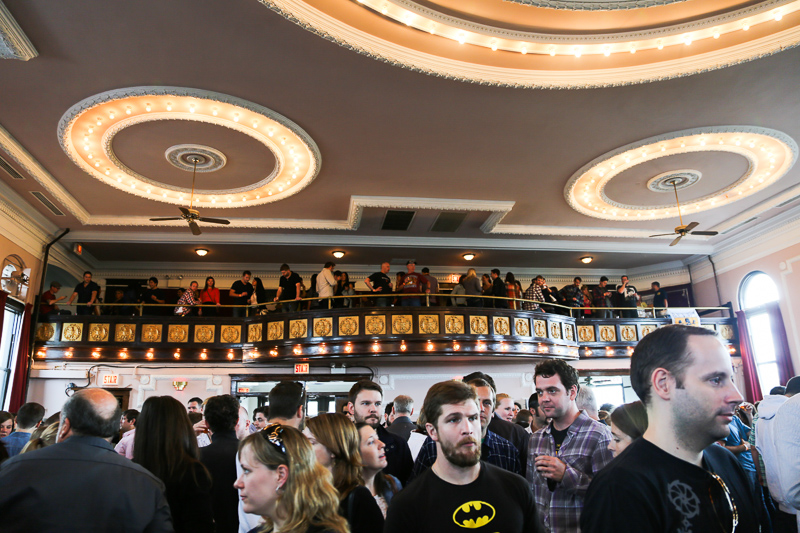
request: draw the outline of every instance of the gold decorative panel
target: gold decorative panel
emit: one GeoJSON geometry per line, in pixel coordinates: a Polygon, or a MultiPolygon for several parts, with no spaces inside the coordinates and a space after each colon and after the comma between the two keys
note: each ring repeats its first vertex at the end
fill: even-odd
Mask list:
{"type": "Polygon", "coordinates": [[[616,342],[616,332],[614,326],[606,325],[601,325],[599,328],[600,339],[605,342],[616,342]]]}
{"type": "Polygon", "coordinates": [[[214,341],[215,333],[215,326],[211,325],[197,325],[194,329],[194,342],[199,343],[209,343],[214,341]]]}
{"type": "Polygon", "coordinates": [[[412,333],[413,324],[411,315],[399,315],[392,317],[392,334],[408,334],[412,333]]]}
{"type": "Polygon", "coordinates": [[[73,342],[80,341],[82,337],[83,324],[79,323],[64,323],[62,331],[62,342],[73,342]]]}
{"type": "Polygon", "coordinates": [[[623,341],[628,342],[633,342],[637,340],[636,326],[632,325],[622,325],[620,328],[620,334],[623,341]]]}
{"type": "Polygon", "coordinates": [[[733,339],[734,335],[733,329],[731,325],[723,324],[719,326],[719,332],[721,337],[726,340],[730,340],[733,339]]]}
{"type": "Polygon", "coordinates": [[[49,341],[54,337],[55,330],[52,324],[47,323],[39,324],[37,331],[36,339],[40,341],[49,341]]]}
{"type": "Polygon", "coordinates": [[[289,339],[303,338],[307,337],[308,330],[307,325],[307,320],[303,319],[289,321],[289,339]]]}
{"type": "Polygon", "coordinates": [[[499,335],[510,335],[510,323],[508,317],[494,317],[493,324],[494,334],[499,335]]]}
{"type": "Polygon", "coordinates": [[[274,340],[282,340],[284,337],[284,324],[281,320],[277,322],[269,322],[267,330],[267,340],[271,341],[274,340]]]}
{"type": "Polygon", "coordinates": [[[701,324],[701,327],[712,331],[716,331],[716,326],[713,324],[701,324]]]}
{"type": "Polygon", "coordinates": [[[338,330],[340,335],[351,336],[359,334],[359,328],[358,317],[353,316],[351,317],[339,317],[339,326],[338,330]]]}
{"type": "Polygon", "coordinates": [[[643,337],[651,333],[657,329],[657,326],[653,324],[647,324],[649,325],[645,325],[641,326],[641,336],[643,337]]]}
{"type": "Polygon", "coordinates": [[[143,325],[142,332],[142,341],[152,343],[161,342],[162,338],[162,324],[147,324],[143,325]]]}
{"type": "Polygon", "coordinates": [[[223,325],[221,328],[221,342],[226,343],[236,343],[241,342],[241,326],[223,325]]]}
{"type": "Polygon", "coordinates": [[[92,342],[107,342],[109,338],[109,324],[91,324],[89,331],[89,340],[92,342]]]}
{"type": "Polygon", "coordinates": [[[187,342],[188,338],[188,325],[184,324],[170,324],[168,331],[168,341],[174,343],[178,343],[187,342]]]}
{"type": "Polygon", "coordinates": [[[115,342],[133,342],[135,338],[136,324],[117,324],[115,331],[115,342]]]}
{"type": "Polygon", "coordinates": [[[262,324],[250,324],[248,327],[248,343],[261,342],[262,340],[262,324]]]}
{"type": "Polygon", "coordinates": [[[546,322],[543,320],[534,320],[534,332],[536,337],[547,337],[547,331],[546,322]]]}
{"type": "Polygon", "coordinates": [[[332,332],[332,318],[327,317],[325,318],[315,318],[313,321],[313,337],[322,337],[331,336],[332,332]]]}
{"type": "Polygon", "coordinates": [[[595,342],[595,333],[594,326],[578,325],[578,337],[581,342],[595,342]]]}
{"type": "Polygon", "coordinates": [[[560,322],[551,322],[550,325],[550,329],[551,337],[554,339],[561,339],[562,337],[561,324],[560,322]]]}
{"type": "Polygon", "coordinates": [[[518,336],[530,336],[530,324],[529,319],[516,318],[514,323],[515,331],[518,336]]]}
{"type": "Polygon", "coordinates": [[[445,332],[448,334],[464,334],[465,330],[464,325],[464,317],[460,315],[450,315],[445,317],[445,332]]]}
{"type": "Polygon", "coordinates": [[[574,335],[574,330],[572,325],[570,324],[563,324],[564,338],[569,341],[573,341],[575,340],[574,335]]]}
{"type": "Polygon", "coordinates": [[[486,316],[470,316],[470,331],[472,334],[476,334],[480,335],[488,333],[488,320],[486,316]]]}
{"type": "Polygon", "coordinates": [[[439,322],[438,315],[419,315],[419,329],[420,333],[427,334],[439,334],[439,322]]]}
{"type": "Polygon", "coordinates": [[[365,330],[368,335],[381,335],[386,333],[386,317],[382,315],[380,316],[369,316],[365,317],[365,330]]]}

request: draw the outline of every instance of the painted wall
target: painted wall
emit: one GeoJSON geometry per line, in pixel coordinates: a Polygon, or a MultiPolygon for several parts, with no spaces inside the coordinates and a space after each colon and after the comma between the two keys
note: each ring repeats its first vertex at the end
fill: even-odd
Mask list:
{"type": "MultiPolygon", "coordinates": [[[[800,373],[800,333],[797,326],[800,319],[800,244],[796,244],[776,252],[737,266],[733,268],[717,265],[717,272],[722,303],[729,301],[733,302],[735,310],[739,310],[738,292],[742,281],[750,272],[761,271],[770,276],[777,286],[780,294],[780,306],[790,346],[791,355],[796,373],[800,373]]],[[[696,300],[698,306],[713,306],[718,304],[716,288],[712,277],[695,283],[693,287],[696,300]]]]}

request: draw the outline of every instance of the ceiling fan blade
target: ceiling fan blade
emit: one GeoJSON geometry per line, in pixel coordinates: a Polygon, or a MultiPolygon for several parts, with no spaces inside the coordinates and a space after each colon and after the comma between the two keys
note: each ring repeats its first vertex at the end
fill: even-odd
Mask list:
{"type": "Polygon", "coordinates": [[[699,223],[697,222],[690,222],[684,229],[684,231],[689,232],[699,225],[699,223]]]}
{"type": "Polygon", "coordinates": [[[690,233],[693,235],[697,235],[714,236],[718,234],[718,232],[716,231],[694,231],[690,233]]]}
{"type": "Polygon", "coordinates": [[[682,239],[683,235],[679,235],[670,245],[670,246],[674,246],[674,245],[678,244],[678,242],[682,239]]]}
{"type": "Polygon", "coordinates": [[[226,225],[231,224],[229,220],[213,218],[203,217],[201,217],[197,220],[204,222],[216,224],[222,224],[226,225]]]}
{"type": "Polygon", "coordinates": [[[199,227],[195,221],[189,221],[189,226],[191,230],[194,235],[199,235],[202,233],[199,227]]]}
{"type": "Polygon", "coordinates": [[[182,220],[182,217],[167,217],[163,218],[151,218],[150,221],[165,221],[182,220]]]}
{"type": "Polygon", "coordinates": [[[672,233],[660,234],[648,236],[651,238],[653,237],[670,236],[675,235],[675,233],[673,232],[672,233]]]}
{"type": "Polygon", "coordinates": [[[184,215],[188,216],[192,215],[191,214],[188,208],[183,207],[179,207],[179,209],[184,215]]]}

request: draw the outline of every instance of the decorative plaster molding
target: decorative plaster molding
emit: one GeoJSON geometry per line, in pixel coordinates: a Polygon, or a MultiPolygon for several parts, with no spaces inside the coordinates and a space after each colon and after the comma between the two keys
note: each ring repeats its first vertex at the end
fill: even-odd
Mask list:
{"type": "MultiPolygon", "coordinates": [[[[720,50],[649,64],[618,68],[561,71],[529,70],[498,67],[445,58],[403,47],[352,27],[330,17],[300,0],[258,0],[264,5],[307,30],[349,49],[383,62],[418,72],[458,81],[517,88],[590,88],[627,85],[675,78],[709,71],[771,55],[800,44],[800,28],[796,27],[720,50]]],[[[713,24],[717,19],[711,18],[665,29],[658,29],[646,35],[654,42],[662,35],[670,35],[700,28],[702,24],[713,24]]],[[[763,2],[740,11],[740,16],[748,16],[749,10],[763,8],[766,4],[775,5],[782,0],[763,2]]],[[[606,36],[590,36],[602,42],[612,40],[618,35],[606,36]]],[[[552,42],[560,36],[547,36],[546,42],[552,42]]]]}
{"type": "Polygon", "coordinates": [[[179,377],[185,381],[206,381],[206,397],[210,396],[223,394],[223,375],[187,375],[183,373],[173,375],[152,374],[141,374],[136,376],[139,380],[140,384],[138,388],[137,402],[135,408],[141,409],[145,399],[146,392],[156,391],[157,381],[171,381],[179,377]]]}
{"type": "Polygon", "coordinates": [[[38,52],[23,31],[2,1],[0,1],[0,59],[16,59],[26,61],[38,56],[38,52]]]}
{"type": "Polygon", "coordinates": [[[225,155],[220,151],[208,146],[196,144],[180,144],[169,147],[165,152],[165,156],[169,163],[178,168],[185,171],[190,172],[196,171],[202,173],[213,172],[220,169],[226,165],[227,159],[225,155]],[[190,161],[193,158],[199,161],[195,164],[190,161]]]}
{"type": "Polygon", "coordinates": [[[537,7],[566,10],[581,10],[606,11],[636,9],[660,6],[686,1],[687,0],[582,0],[504,0],[504,1],[537,7]]]}

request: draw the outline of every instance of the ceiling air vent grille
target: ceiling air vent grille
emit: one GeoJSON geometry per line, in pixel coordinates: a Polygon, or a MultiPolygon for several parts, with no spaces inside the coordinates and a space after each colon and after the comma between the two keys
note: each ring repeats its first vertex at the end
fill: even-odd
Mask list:
{"type": "Polygon", "coordinates": [[[414,211],[392,210],[387,210],[381,229],[383,230],[398,231],[407,231],[413,219],[416,212],[414,211]]]}
{"type": "Polygon", "coordinates": [[[9,164],[9,162],[2,157],[0,157],[0,167],[8,173],[13,179],[19,180],[23,180],[26,178],[20,174],[16,169],[9,164]]]}
{"type": "Polygon", "coordinates": [[[774,206],[774,208],[781,208],[799,199],[800,199],[800,195],[796,195],[796,196],[790,198],[774,206]]]}
{"type": "Polygon", "coordinates": [[[758,219],[759,217],[755,216],[757,217],[752,217],[736,225],[721,232],[723,235],[731,232],[737,229],[758,219]]]}
{"type": "Polygon", "coordinates": [[[432,232],[456,232],[459,228],[469,213],[447,212],[440,213],[430,230],[432,232]]]}
{"type": "Polygon", "coordinates": [[[37,191],[32,191],[31,194],[35,197],[52,213],[57,216],[65,216],[65,214],[60,210],[41,192],[37,191]]]}

